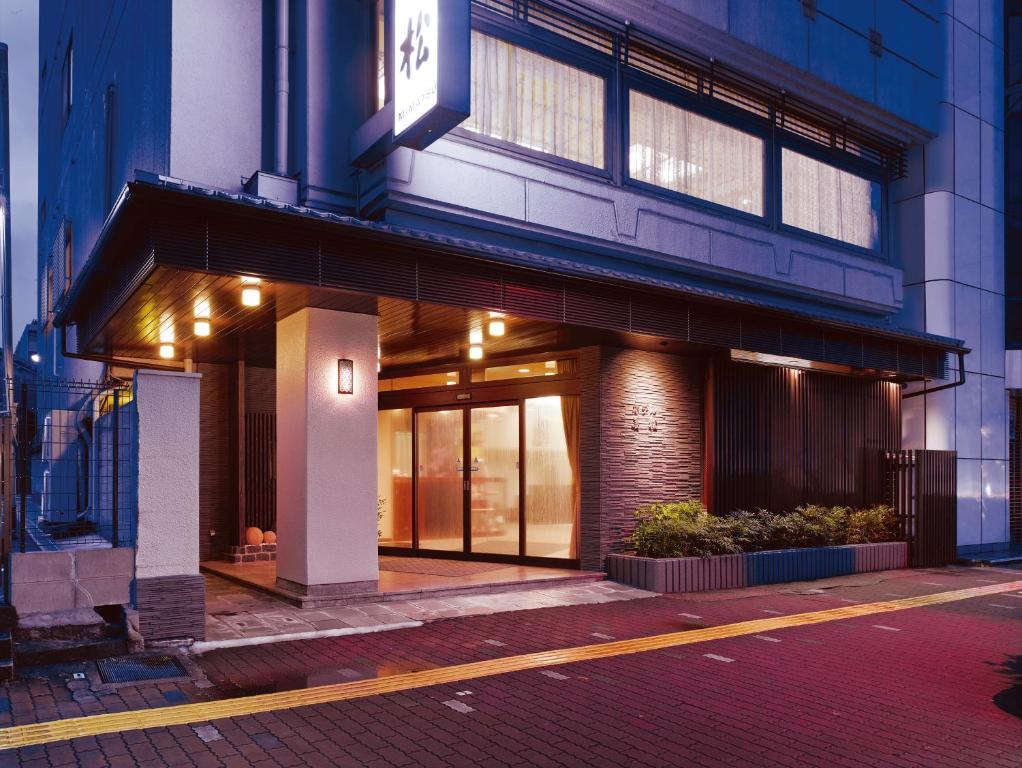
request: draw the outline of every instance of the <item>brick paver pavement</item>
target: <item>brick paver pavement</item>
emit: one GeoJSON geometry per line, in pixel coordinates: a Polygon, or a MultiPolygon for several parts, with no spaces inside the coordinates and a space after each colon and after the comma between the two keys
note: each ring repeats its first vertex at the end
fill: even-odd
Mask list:
{"type": "MultiPolygon", "coordinates": [[[[1009,592],[962,601],[696,644],[297,709],[27,747],[0,756],[1,765],[363,766],[518,765],[585,766],[650,765],[987,766],[1022,767],[1022,593],[1009,592]]],[[[205,679],[99,691],[68,678],[71,669],[48,670],[9,686],[0,705],[0,725],[157,706],[332,682],[721,624],[1018,580],[1019,571],[955,568],[929,571],[900,571],[788,586],[546,609],[440,621],[416,629],[210,652],[194,659],[205,679]]]]}

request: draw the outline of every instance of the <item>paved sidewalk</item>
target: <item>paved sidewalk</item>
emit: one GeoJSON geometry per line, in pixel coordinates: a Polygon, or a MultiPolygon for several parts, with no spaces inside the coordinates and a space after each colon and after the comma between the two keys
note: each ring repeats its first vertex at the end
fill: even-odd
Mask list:
{"type": "Polygon", "coordinates": [[[206,574],[206,641],[195,645],[194,651],[201,652],[219,647],[258,643],[269,638],[276,641],[298,634],[307,636],[316,633],[342,635],[347,630],[373,631],[444,619],[532,609],[594,604],[653,597],[652,593],[607,581],[583,583],[579,585],[525,589],[521,591],[363,604],[321,609],[299,609],[265,594],[211,574],[206,574]]]}
{"type": "MultiPolygon", "coordinates": [[[[286,710],[49,743],[0,754],[0,765],[227,766],[449,766],[485,765],[614,766],[854,766],[1020,768],[1022,758],[1022,589],[960,601],[654,650],[286,710]]],[[[9,686],[0,702],[0,726],[88,714],[207,702],[334,683],[381,678],[404,672],[695,629],[1019,581],[1022,572],[1004,569],[950,568],[870,574],[802,584],[497,613],[432,622],[415,629],[214,651],[194,658],[198,673],[190,680],[98,690],[71,678],[72,669],[46,670],[9,686]]]]}

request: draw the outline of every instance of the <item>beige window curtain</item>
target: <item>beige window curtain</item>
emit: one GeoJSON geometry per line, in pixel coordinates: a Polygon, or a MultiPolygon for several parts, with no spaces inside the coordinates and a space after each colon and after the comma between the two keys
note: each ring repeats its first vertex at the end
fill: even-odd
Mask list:
{"type": "Polygon", "coordinates": [[[570,465],[573,490],[571,497],[571,528],[568,557],[572,559],[578,558],[579,554],[580,486],[580,396],[561,396],[561,410],[568,460],[570,465]]]}
{"type": "Polygon", "coordinates": [[[632,178],[670,190],[757,215],[763,215],[763,185],[764,143],[762,139],[637,91],[629,92],[629,173],[632,178]]]}
{"type": "Polygon", "coordinates": [[[879,230],[880,186],[876,183],[785,148],[782,151],[782,220],[785,224],[874,250],[879,244],[879,230]]]}
{"type": "Polygon", "coordinates": [[[598,76],[481,33],[472,31],[472,114],[461,126],[465,129],[589,166],[604,167],[604,80],[598,76]]]}

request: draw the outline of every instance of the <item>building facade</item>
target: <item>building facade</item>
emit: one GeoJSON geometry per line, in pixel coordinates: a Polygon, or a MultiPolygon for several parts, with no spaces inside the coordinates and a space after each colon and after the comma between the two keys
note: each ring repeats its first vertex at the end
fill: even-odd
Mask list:
{"type": "Polygon", "coordinates": [[[1000,2],[929,2],[502,0],[471,1],[252,0],[74,3],[49,0],[40,14],[40,367],[53,377],[132,380],[138,450],[135,598],[150,639],[202,632],[166,617],[201,598],[200,561],[265,556],[259,534],[274,531],[277,589],[298,599],[326,599],[376,588],[378,551],[601,569],[606,553],[623,546],[634,508],[649,501],[700,498],[712,511],[818,503],[864,505],[884,499],[884,454],[914,447],[957,451],[957,544],[975,550],[1008,542],[1008,415],[1004,345],[1004,8],[1000,2]],[[464,113],[434,129],[402,132],[405,116],[448,89],[466,93],[464,113]],[[408,108],[402,93],[433,65],[436,81],[408,108]]]}

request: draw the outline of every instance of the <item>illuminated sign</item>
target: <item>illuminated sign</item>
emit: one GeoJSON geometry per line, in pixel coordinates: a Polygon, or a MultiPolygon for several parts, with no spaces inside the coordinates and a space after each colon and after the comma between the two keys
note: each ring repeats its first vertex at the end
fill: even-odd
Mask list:
{"type": "Polygon", "coordinates": [[[391,35],[391,75],[393,79],[393,136],[396,144],[422,149],[468,117],[470,108],[470,0],[392,0],[391,35]]]}
{"type": "Polygon", "coordinates": [[[397,146],[423,149],[465,120],[470,114],[471,88],[471,43],[470,0],[387,0],[387,59],[392,98],[353,134],[350,147],[353,165],[365,168],[379,162],[397,146]]]}
{"type": "Polygon", "coordinates": [[[438,30],[440,22],[438,0],[394,0],[393,43],[394,111],[394,137],[399,136],[429,113],[437,105],[439,80],[438,60],[443,54],[439,47],[438,30]]]}

